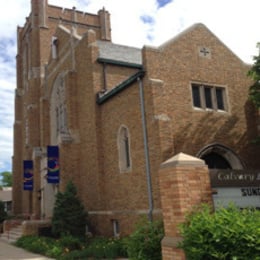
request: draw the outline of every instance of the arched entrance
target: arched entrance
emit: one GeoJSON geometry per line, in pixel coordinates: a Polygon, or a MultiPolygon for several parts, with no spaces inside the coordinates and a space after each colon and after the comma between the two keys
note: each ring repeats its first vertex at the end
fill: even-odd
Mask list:
{"type": "Polygon", "coordinates": [[[212,144],[203,148],[197,155],[200,159],[203,159],[210,169],[244,169],[244,167],[241,161],[237,155],[230,149],[222,145],[218,144],[212,144]]]}
{"type": "Polygon", "coordinates": [[[231,169],[231,167],[228,161],[222,156],[214,152],[212,152],[210,153],[205,155],[200,158],[203,159],[207,165],[208,165],[209,169],[231,169]]]}

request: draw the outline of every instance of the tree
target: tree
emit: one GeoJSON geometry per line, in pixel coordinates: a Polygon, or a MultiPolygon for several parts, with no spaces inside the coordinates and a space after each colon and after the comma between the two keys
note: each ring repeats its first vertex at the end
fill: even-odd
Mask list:
{"type": "Polygon", "coordinates": [[[259,52],[258,56],[254,56],[254,61],[255,61],[252,67],[248,72],[248,76],[251,77],[254,83],[253,84],[250,88],[249,92],[249,96],[258,109],[260,108],[260,43],[258,43],[257,46],[259,48],[259,52]]]}
{"type": "Polygon", "coordinates": [[[69,235],[80,238],[84,238],[85,236],[87,220],[87,214],[81,202],[77,196],[77,191],[75,186],[71,181],[67,185],[64,193],[58,192],[56,196],[56,200],[54,208],[53,216],[52,221],[52,231],[55,236],[69,235]]]}
{"type": "Polygon", "coordinates": [[[3,187],[11,187],[12,185],[12,173],[7,171],[3,172],[1,172],[0,175],[2,178],[1,182],[3,187]]]}
{"type": "MultiPolygon", "coordinates": [[[[259,52],[258,56],[254,56],[254,61],[255,61],[252,67],[248,72],[248,76],[251,77],[254,83],[251,86],[249,90],[249,97],[255,105],[258,110],[260,109],[260,43],[258,43],[257,46],[259,48],[259,52]]],[[[260,144],[260,136],[258,136],[253,142],[257,144],[260,144]]]]}

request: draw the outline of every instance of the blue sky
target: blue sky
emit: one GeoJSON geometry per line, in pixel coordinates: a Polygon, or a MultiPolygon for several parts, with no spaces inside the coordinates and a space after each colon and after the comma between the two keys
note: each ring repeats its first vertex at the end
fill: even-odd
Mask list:
{"type": "MultiPolygon", "coordinates": [[[[257,54],[256,42],[260,42],[259,18],[260,0],[255,0],[154,0],[49,0],[49,4],[71,8],[74,6],[79,10],[96,14],[98,10],[104,7],[111,13],[112,38],[113,42],[126,45],[140,47],[144,45],[151,45],[158,46],[176,35],[188,27],[195,23],[202,22],[216,35],[239,57],[244,61],[248,63],[252,63],[252,56],[257,54]]],[[[0,172],[8,170],[11,171],[11,158],[13,154],[14,94],[16,86],[16,30],[18,25],[23,26],[25,19],[29,14],[31,0],[8,0],[1,6],[0,29],[0,172]]]]}
{"type": "Polygon", "coordinates": [[[174,1],[175,0],[158,0],[156,1],[159,9],[160,8],[161,8],[174,1]]]}

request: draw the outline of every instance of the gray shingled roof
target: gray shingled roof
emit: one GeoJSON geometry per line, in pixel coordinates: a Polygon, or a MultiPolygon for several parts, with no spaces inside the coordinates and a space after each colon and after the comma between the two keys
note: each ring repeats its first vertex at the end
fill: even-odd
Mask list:
{"type": "Polygon", "coordinates": [[[141,65],[142,64],[142,60],[141,49],[136,48],[132,47],[115,44],[110,42],[102,41],[97,41],[97,42],[99,49],[99,58],[129,63],[133,64],[137,64],[141,65]]]}

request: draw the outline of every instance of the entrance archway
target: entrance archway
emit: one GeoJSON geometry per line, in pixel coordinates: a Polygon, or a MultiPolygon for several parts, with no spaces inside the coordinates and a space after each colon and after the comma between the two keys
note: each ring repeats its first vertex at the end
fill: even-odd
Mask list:
{"type": "Polygon", "coordinates": [[[207,165],[208,165],[209,169],[231,169],[231,167],[228,161],[222,156],[217,153],[213,152],[210,153],[205,155],[200,158],[203,159],[207,165]]]}
{"type": "Polygon", "coordinates": [[[203,148],[197,155],[197,157],[204,160],[210,169],[244,169],[244,165],[243,164],[237,155],[230,149],[222,145],[218,144],[212,144],[203,148]]]}

